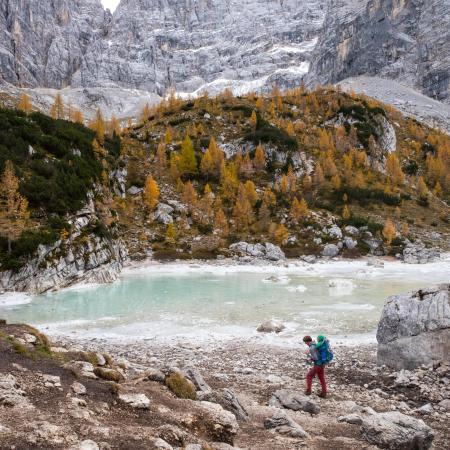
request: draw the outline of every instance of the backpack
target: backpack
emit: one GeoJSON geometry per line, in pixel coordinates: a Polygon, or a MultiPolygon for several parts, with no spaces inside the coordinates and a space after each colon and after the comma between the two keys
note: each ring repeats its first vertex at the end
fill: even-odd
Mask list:
{"type": "Polygon", "coordinates": [[[333,360],[334,356],[333,352],[330,347],[328,340],[327,340],[323,345],[318,348],[319,356],[319,358],[324,365],[329,363],[333,360]]]}

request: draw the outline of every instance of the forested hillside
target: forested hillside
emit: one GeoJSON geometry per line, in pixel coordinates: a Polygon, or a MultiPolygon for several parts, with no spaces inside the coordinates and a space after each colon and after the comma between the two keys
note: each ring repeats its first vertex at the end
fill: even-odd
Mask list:
{"type": "Polygon", "coordinates": [[[362,233],[355,243],[340,249],[342,255],[352,257],[372,252],[397,254],[409,242],[419,238],[429,246],[448,246],[450,183],[450,138],[445,134],[427,127],[372,99],[344,93],[327,87],[312,92],[300,87],[284,94],[275,88],[267,97],[251,94],[236,98],[228,91],[213,99],[205,95],[195,100],[182,101],[172,96],[158,106],[145,108],[138,124],[128,123],[122,130],[117,120],[105,121],[100,110],[87,129],[82,123],[82,117],[56,100],[51,119],[33,110],[25,97],[21,99],[18,110],[0,109],[0,169],[2,173],[2,223],[1,260],[3,269],[18,269],[36,250],[38,245],[66,239],[72,231],[67,219],[93,199],[98,219],[84,233],[109,234],[112,224],[135,258],[145,257],[151,248],[156,257],[211,257],[228,253],[229,244],[240,241],[277,243],[290,256],[321,253],[327,243],[336,243],[341,237],[327,231],[333,224],[356,227],[362,233]],[[8,197],[16,201],[15,215],[8,211],[8,197]]]}

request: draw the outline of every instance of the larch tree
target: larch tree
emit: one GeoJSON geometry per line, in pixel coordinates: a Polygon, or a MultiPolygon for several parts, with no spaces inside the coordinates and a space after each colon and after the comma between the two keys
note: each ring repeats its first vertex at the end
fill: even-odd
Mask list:
{"type": "Polygon", "coordinates": [[[349,208],[347,204],[345,204],[343,209],[342,216],[343,219],[346,220],[350,219],[351,215],[350,209],[349,208]]]}
{"type": "Polygon", "coordinates": [[[73,122],[83,124],[84,120],[84,119],[83,115],[81,111],[77,109],[74,109],[72,114],[72,120],[73,122]]]}
{"type": "Polygon", "coordinates": [[[216,212],[215,214],[214,223],[214,231],[222,237],[225,237],[229,235],[229,229],[228,220],[222,208],[223,207],[219,207],[216,212]]]}
{"type": "Polygon", "coordinates": [[[51,108],[51,117],[54,119],[64,119],[65,115],[64,110],[64,105],[61,94],[58,92],[56,95],[54,102],[51,108]]]}
{"type": "Polygon", "coordinates": [[[105,123],[102,111],[101,111],[99,107],[96,112],[95,118],[91,121],[90,126],[91,129],[96,132],[97,139],[100,144],[103,145],[104,141],[105,133],[105,123]]]}
{"type": "Polygon", "coordinates": [[[208,148],[204,154],[203,154],[200,165],[200,171],[203,176],[209,179],[209,178],[213,177],[216,171],[216,170],[213,158],[210,150],[208,148]]]}
{"type": "Polygon", "coordinates": [[[391,245],[391,244],[393,240],[396,236],[396,229],[394,224],[390,218],[387,218],[384,225],[382,232],[383,238],[384,236],[385,241],[388,246],[391,245]]]}
{"type": "Polygon", "coordinates": [[[293,223],[297,224],[308,216],[309,212],[308,206],[305,200],[303,199],[300,201],[295,197],[291,205],[290,212],[290,219],[291,219],[293,223]]]}
{"type": "Polygon", "coordinates": [[[403,237],[407,237],[409,235],[410,231],[409,226],[407,222],[403,222],[401,226],[401,234],[403,237]]]}
{"type": "Polygon", "coordinates": [[[190,213],[193,214],[195,211],[197,207],[198,199],[198,195],[191,181],[189,181],[184,184],[184,186],[182,194],[182,198],[183,202],[187,205],[188,208],[190,213]]]}
{"type": "Polygon", "coordinates": [[[386,163],[386,172],[388,179],[389,183],[393,186],[398,186],[403,185],[404,181],[404,174],[401,168],[400,162],[395,154],[392,153],[388,155],[386,163]]]}
{"type": "Polygon", "coordinates": [[[166,234],[165,239],[166,237],[166,242],[170,244],[174,244],[175,243],[177,238],[177,234],[175,226],[173,222],[170,222],[167,226],[166,234]]]}
{"type": "Polygon", "coordinates": [[[253,129],[255,130],[257,126],[258,119],[257,116],[256,111],[253,110],[250,119],[250,123],[253,129]]]}
{"type": "Polygon", "coordinates": [[[140,122],[143,123],[147,121],[151,114],[151,109],[148,103],[147,102],[142,110],[140,118],[140,122]]]}
{"type": "Polygon", "coordinates": [[[173,138],[173,132],[171,127],[168,127],[165,132],[164,139],[165,143],[168,145],[172,142],[173,138]]]}
{"type": "Polygon", "coordinates": [[[236,167],[234,163],[225,163],[225,161],[222,161],[222,165],[220,183],[220,190],[222,198],[230,202],[234,201],[239,184],[236,167]]]}
{"type": "Polygon", "coordinates": [[[19,109],[28,114],[29,113],[32,111],[32,104],[29,95],[25,93],[22,93],[20,97],[18,105],[18,109],[19,109]]]}
{"type": "Polygon", "coordinates": [[[145,204],[150,211],[154,210],[159,201],[160,191],[157,183],[150,174],[146,179],[143,194],[145,204]]]}
{"type": "Polygon", "coordinates": [[[121,127],[120,122],[114,114],[112,114],[111,118],[108,124],[108,133],[112,138],[115,134],[115,136],[119,136],[121,133],[121,127]]]}
{"type": "Polygon", "coordinates": [[[278,245],[285,245],[289,237],[289,232],[285,225],[284,224],[280,224],[274,229],[273,233],[273,237],[275,241],[278,245]]]}
{"type": "Polygon", "coordinates": [[[11,253],[11,245],[12,241],[20,237],[26,226],[27,221],[29,217],[28,200],[19,193],[19,181],[15,173],[13,164],[8,160],[5,164],[5,168],[1,179],[0,190],[0,234],[8,239],[8,253],[11,253]]]}
{"type": "Polygon", "coordinates": [[[420,198],[427,198],[429,193],[428,187],[427,186],[422,176],[421,175],[418,179],[417,186],[417,190],[420,198]]]}
{"type": "Polygon", "coordinates": [[[323,164],[324,173],[327,178],[331,178],[337,175],[338,171],[335,163],[332,157],[330,156],[331,155],[327,156],[323,164]]]}
{"type": "Polygon", "coordinates": [[[198,203],[198,218],[199,222],[206,225],[210,225],[213,221],[214,217],[214,211],[213,207],[214,203],[214,195],[209,185],[210,184],[206,184],[204,190],[204,194],[198,203]]]}
{"type": "Polygon", "coordinates": [[[258,173],[261,173],[265,171],[266,165],[266,156],[264,148],[261,143],[256,147],[254,158],[253,161],[253,165],[255,169],[258,173]]]}
{"type": "Polygon", "coordinates": [[[233,211],[233,218],[234,216],[236,230],[239,232],[243,232],[248,231],[249,227],[254,220],[254,216],[252,207],[250,202],[247,197],[247,193],[244,185],[240,183],[239,187],[236,202],[233,211]]]}
{"type": "Polygon", "coordinates": [[[250,157],[249,152],[246,152],[239,166],[239,170],[238,171],[240,176],[244,178],[251,178],[254,173],[254,167],[250,157]]]}
{"type": "Polygon", "coordinates": [[[331,183],[333,187],[334,190],[338,190],[341,188],[342,182],[340,177],[337,174],[331,178],[331,183]]]}
{"type": "Polygon", "coordinates": [[[245,188],[247,197],[252,207],[254,207],[259,198],[256,189],[255,185],[251,180],[247,180],[245,184],[245,188]]]}
{"type": "Polygon", "coordinates": [[[167,159],[166,146],[164,142],[160,142],[158,145],[156,152],[156,161],[155,163],[157,172],[159,177],[161,177],[166,169],[167,167],[167,159]]]}
{"type": "Polygon", "coordinates": [[[198,170],[194,147],[191,139],[187,133],[182,143],[181,147],[181,151],[179,164],[179,168],[182,175],[193,176],[197,174],[198,170]]]}
{"type": "Polygon", "coordinates": [[[324,173],[322,167],[323,166],[319,163],[318,162],[315,168],[313,179],[314,184],[316,187],[320,187],[323,183],[325,180],[324,173]]]}

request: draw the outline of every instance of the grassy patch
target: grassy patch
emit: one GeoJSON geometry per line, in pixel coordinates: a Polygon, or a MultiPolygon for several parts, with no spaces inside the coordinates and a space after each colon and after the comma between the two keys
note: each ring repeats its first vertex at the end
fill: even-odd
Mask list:
{"type": "Polygon", "coordinates": [[[186,378],[180,373],[174,372],[167,377],[165,381],[166,386],[179,398],[186,399],[196,400],[197,396],[194,385],[186,378]]]}

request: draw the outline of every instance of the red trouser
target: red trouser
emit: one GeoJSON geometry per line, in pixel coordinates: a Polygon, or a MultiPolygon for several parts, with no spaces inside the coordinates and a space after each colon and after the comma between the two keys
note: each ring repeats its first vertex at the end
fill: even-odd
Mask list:
{"type": "Polygon", "coordinates": [[[326,394],[327,390],[327,387],[325,379],[325,366],[323,365],[317,366],[319,365],[314,365],[307,374],[306,378],[307,384],[307,391],[311,392],[312,388],[312,382],[314,377],[316,376],[318,377],[321,384],[323,394],[326,394]]]}

